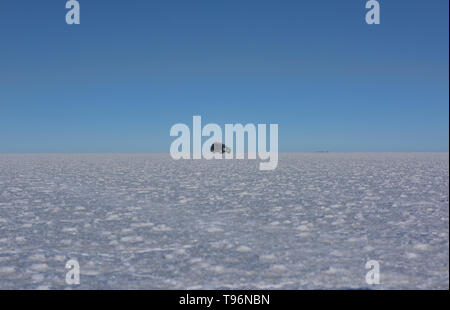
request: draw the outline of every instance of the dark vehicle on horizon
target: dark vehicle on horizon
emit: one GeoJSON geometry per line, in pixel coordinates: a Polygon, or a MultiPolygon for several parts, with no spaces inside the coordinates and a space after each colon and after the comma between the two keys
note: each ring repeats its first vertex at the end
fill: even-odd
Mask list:
{"type": "Polygon", "coordinates": [[[216,142],[212,144],[210,150],[214,153],[222,153],[222,154],[226,152],[226,153],[230,153],[231,151],[231,149],[227,147],[226,146],[226,145],[220,142],[216,142]]]}

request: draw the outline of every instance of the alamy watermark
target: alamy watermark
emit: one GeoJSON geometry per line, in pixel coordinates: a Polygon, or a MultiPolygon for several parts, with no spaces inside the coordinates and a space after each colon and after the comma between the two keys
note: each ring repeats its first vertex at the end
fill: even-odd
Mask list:
{"type": "MultiPolygon", "coordinates": [[[[66,23],[69,25],[77,24],[78,26],[80,23],[80,5],[79,1],[75,0],[70,0],[66,2],[66,9],[70,10],[66,12],[66,23]]],[[[376,0],[367,1],[365,6],[368,10],[366,14],[365,19],[366,23],[370,25],[375,24],[380,24],[380,3],[376,0]]]]}
{"type": "Polygon", "coordinates": [[[377,285],[381,283],[380,280],[380,265],[378,261],[374,260],[370,260],[366,263],[365,268],[369,270],[366,274],[366,278],[365,279],[367,284],[370,285],[377,285]]]}
{"type": "Polygon", "coordinates": [[[274,170],[278,164],[278,124],[270,124],[270,143],[269,150],[267,150],[267,124],[247,124],[244,126],[241,124],[225,124],[225,144],[222,143],[222,128],[218,125],[213,123],[207,124],[202,128],[201,120],[201,116],[193,116],[192,141],[192,151],[191,148],[191,131],[188,125],[181,123],[173,125],[170,130],[170,136],[177,136],[170,146],[170,153],[172,158],[176,160],[181,159],[241,159],[245,159],[245,133],[247,136],[247,155],[248,159],[257,159],[257,156],[262,161],[259,166],[259,170],[274,170]],[[210,137],[205,141],[202,145],[202,137],[210,137]],[[236,135],[236,140],[233,139],[236,135]],[[232,148],[235,144],[235,149],[232,148]]]}
{"type": "Polygon", "coordinates": [[[370,25],[375,24],[377,25],[380,24],[380,5],[378,1],[374,0],[368,0],[366,4],[366,9],[370,9],[367,12],[365,17],[366,23],[370,25]]]}
{"type": "Polygon", "coordinates": [[[74,0],[70,0],[66,2],[66,9],[69,9],[66,14],[66,23],[70,25],[75,24],[80,24],[80,5],[78,1],[74,0]]]}
{"type": "Polygon", "coordinates": [[[79,285],[80,283],[80,266],[77,260],[73,259],[71,259],[65,264],[66,269],[70,269],[69,270],[66,274],[66,279],[65,277],[66,284],[71,285],[79,285]]]}

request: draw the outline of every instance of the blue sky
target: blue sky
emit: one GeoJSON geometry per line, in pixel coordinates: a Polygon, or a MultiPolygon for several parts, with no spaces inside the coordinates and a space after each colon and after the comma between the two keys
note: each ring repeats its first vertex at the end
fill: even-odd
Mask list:
{"type": "Polygon", "coordinates": [[[0,153],[107,152],[167,152],[174,138],[169,136],[170,126],[180,122],[192,125],[192,115],[201,115],[204,123],[279,123],[279,151],[286,152],[326,150],[339,152],[398,151],[449,151],[449,81],[448,0],[399,0],[381,1],[381,25],[365,25],[365,0],[334,1],[236,0],[125,1],[81,0],[81,25],[66,25],[65,20],[65,0],[29,1],[4,0],[0,5],[0,153]]]}

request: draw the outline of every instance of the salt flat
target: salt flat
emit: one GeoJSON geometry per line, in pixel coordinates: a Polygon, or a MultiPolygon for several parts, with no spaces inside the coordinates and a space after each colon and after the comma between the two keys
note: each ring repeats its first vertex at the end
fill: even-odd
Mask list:
{"type": "Polygon", "coordinates": [[[173,160],[167,155],[0,155],[0,289],[330,289],[449,289],[449,153],[414,153],[306,154],[281,154],[277,170],[259,172],[257,160],[173,160]],[[72,258],[79,260],[81,271],[81,283],[78,287],[65,284],[65,263],[72,258]],[[380,264],[381,285],[370,286],[365,281],[367,260],[377,260],[380,264]]]}

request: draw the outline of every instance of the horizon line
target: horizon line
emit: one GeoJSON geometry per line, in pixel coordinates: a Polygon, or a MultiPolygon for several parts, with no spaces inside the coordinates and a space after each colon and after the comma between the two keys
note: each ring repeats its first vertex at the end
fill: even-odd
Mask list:
{"type": "MultiPolygon", "coordinates": [[[[148,154],[152,154],[169,155],[170,157],[170,152],[0,152],[0,155],[63,155],[97,155],[95,154],[102,155],[106,154],[115,155],[123,155],[148,154]]],[[[298,153],[309,154],[340,154],[363,153],[449,153],[449,149],[445,151],[298,151],[282,152],[278,152],[278,154],[294,154],[298,153]]],[[[192,151],[189,155],[193,155],[192,151]]],[[[242,153],[246,155],[250,153],[242,153]]],[[[236,152],[232,154],[237,154],[236,152]]]]}

